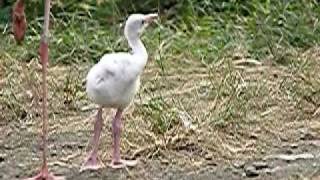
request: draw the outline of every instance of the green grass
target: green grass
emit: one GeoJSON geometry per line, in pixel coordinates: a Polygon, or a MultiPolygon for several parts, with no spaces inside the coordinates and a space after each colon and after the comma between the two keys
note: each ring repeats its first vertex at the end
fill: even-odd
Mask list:
{"type": "MultiPolygon", "coordinates": [[[[320,25],[318,21],[320,9],[316,1],[274,1],[270,0],[262,2],[258,1],[244,2],[233,0],[217,3],[204,2],[198,3],[189,0],[175,6],[175,15],[169,19],[163,18],[154,31],[148,32],[144,39],[151,52],[158,48],[162,41],[166,53],[162,53],[163,57],[183,54],[191,58],[202,60],[207,63],[215,62],[219,59],[232,56],[237,47],[242,47],[242,55],[256,59],[262,60],[271,55],[277,63],[287,63],[288,53],[292,49],[307,49],[319,43],[320,25]],[[160,43],[157,35],[160,34],[160,43]]],[[[54,3],[53,10],[54,14],[52,30],[51,46],[52,50],[51,59],[53,63],[65,63],[96,62],[103,53],[128,49],[119,24],[127,16],[117,11],[116,2],[105,2],[98,8],[88,1],[79,4],[70,6],[68,4],[54,3]],[[78,7],[73,12],[65,11],[74,6],[78,7]],[[111,12],[116,14],[101,14],[101,12],[111,12]],[[113,10],[105,9],[111,6],[113,10]]],[[[28,15],[29,25],[25,49],[29,53],[23,54],[21,58],[29,59],[36,55],[36,44],[39,40],[39,34],[41,30],[41,19],[28,15]]],[[[2,46],[6,52],[10,52],[10,46],[5,45],[14,43],[7,38],[8,32],[4,32],[2,46]]]]}

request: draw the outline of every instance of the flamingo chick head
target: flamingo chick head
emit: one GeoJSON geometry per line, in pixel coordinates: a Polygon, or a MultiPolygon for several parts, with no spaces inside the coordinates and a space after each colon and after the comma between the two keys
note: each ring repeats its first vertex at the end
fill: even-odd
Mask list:
{"type": "Polygon", "coordinates": [[[158,14],[153,13],[151,14],[133,14],[129,16],[126,22],[125,27],[125,34],[127,38],[136,38],[140,36],[144,29],[146,27],[152,22],[156,20],[158,16],[158,14]]]}

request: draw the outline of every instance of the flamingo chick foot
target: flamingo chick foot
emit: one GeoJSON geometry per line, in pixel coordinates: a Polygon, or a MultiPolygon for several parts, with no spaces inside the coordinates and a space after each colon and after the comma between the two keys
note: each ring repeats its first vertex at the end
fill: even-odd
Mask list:
{"type": "Polygon", "coordinates": [[[100,160],[99,161],[97,157],[93,156],[89,156],[86,160],[85,162],[80,169],[80,172],[87,170],[97,170],[104,167],[103,163],[100,160]]]}
{"type": "Polygon", "coordinates": [[[121,160],[116,162],[116,161],[113,160],[109,165],[111,168],[115,169],[119,169],[127,167],[133,167],[137,165],[138,161],[136,160],[125,160],[121,159],[121,160]]]}
{"type": "Polygon", "coordinates": [[[40,172],[39,174],[33,177],[25,179],[26,180],[65,180],[65,177],[61,176],[55,176],[51,173],[40,172]]]}

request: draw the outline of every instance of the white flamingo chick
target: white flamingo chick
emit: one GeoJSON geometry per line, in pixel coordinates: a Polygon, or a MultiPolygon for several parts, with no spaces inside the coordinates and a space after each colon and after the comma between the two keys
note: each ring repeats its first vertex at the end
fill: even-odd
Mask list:
{"type": "Polygon", "coordinates": [[[122,168],[128,166],[134,166],[138,162],[121,159],[120,154],[120,143],[121,121],[122,114],[125,109],[131,102],[139,88],[140,84],[140,76],[148,60],[148,54],[145,47],[140,39],[140,35],[146,26],[157,18],[158,14],[131,14],[126,22],[124,32],[129,45],[132,49],[132,53],[121,52],[117,53],[105,54],[98,63],[91,68],[86,79],[86,90],[89,98],[95,103],[99,105],[99,108],[96,117],[94,127],[94,134],[92,138],[92,149],[82,166],[81,170],[90,169],[94,170],[100,168],[101,164],[98,159],[98,152],[99,140],[103,124],[102,114],[103,108],[115,108],[117,111],[112,123],[113,148],[112,159],[110,167],[115,168],[122,168]]]}

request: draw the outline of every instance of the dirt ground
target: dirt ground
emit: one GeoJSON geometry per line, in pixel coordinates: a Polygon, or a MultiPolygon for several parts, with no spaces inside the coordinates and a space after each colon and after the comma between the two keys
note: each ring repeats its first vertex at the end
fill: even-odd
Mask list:
{"type": "MultiPolygon", "coordinates": [[[[190,70],[190,62],[186,61],[182,64],[170,66],[164,77],[153,63],[149,64],[143,76],[143,85],[134,103],[126,112],[122,140],[122,152],[125,158],[139,158],[139,163],[136,167],[120,170],[112,170],[106,167],[96,171],[78,172],[87,150],[87,144],[93,128],[92,120],[95,110],[85,96],[82,80],[89,66],[79,68],[71,67],[51,67],[49,79],[50,121],[49,150],[49,168],[58,175],[64,175],[68,179],[166,179],[204,179],[320,179],[320,97],[319,88],[320,52],[318,47],[300,55],[294,66],[272,66],[267,60],[258,66],[250,64],[239,65],[240,61],[232,61],[231,66],[226,59],[217,66],[208,67],[201,64],[191,64],[194,68],[190,70]]],[[[36,174],[40,165],[39,134],[41,123],[39,105],[39,68],[35,60],[27,63],[15,62],[7,56],[2,56],[0,76],[1,100],[0,108],[2,112],[0,124],[0,179],[8,180],[24,178],[36,174]]],[[[104,115],[105,121],[102,139],[99,152],[104,163],[108,163],[110,159],[111,142],[110,119],[112,114],[106,111],[104,115]]]]}
{"type": "MultiPolygon", "coordinates": [[[[187,179],[185,180],[198,179],[208,180],[215,179],[244,179],[248,178],[257,179],[320,179],[320,140],[317,140],[313,131],[305,130],[301,132],[301,140],[294,143],[288,143],[284,142],[277,147],[272,148],[275,150],[266,152],[264,157],[260,158],[253,158],[247,161],[240,161],[234,160],[229,163],[221,162],[216,162],[215,159],[200,163],[195,161],[193,165],[183,166],[166,162],[162,162],[157,158],[147,159],[144,157],[139,157],[140,161],[137,167],[123,170],[113,170],[107,167],[95,172],[88,171],[80,173],[79,171],[80,163],[84,156],[84,151],[88,133],[84,129],[83,133],[64,133],[57,135],[52,135],[50,139],[51,143],[56,142],[54,146],[50,146],[50,168],[58,175],[64,175],[68,179],[160,179],[187,179]],[[300,157],[296,156],[297,160],[292,160],[272,158],[267,156],[274,155],[279,155],[281,154],[296,155],[305,153],[305,157],[300,157]],[[250,167],[254,167],[253,171],[250,167]]],[[[1,165],[0,163],[1,170],[0,175],[2,179],[21,179],[32,175],[36,173],[39,166],[39,161],[36,150],[37,145],[35,140],[36,134],[31,134],[24,130],[21,131],[8,133],[1,141],[1,165]]]]}

